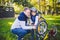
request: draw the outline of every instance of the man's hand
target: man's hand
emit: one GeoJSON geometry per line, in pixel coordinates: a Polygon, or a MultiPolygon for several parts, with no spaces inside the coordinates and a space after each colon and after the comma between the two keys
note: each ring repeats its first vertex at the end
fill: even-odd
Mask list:
{"type": "Polygon", "coordinates": [[[36,29],[36,26],[33,26],[33,29],[36,29]]]}

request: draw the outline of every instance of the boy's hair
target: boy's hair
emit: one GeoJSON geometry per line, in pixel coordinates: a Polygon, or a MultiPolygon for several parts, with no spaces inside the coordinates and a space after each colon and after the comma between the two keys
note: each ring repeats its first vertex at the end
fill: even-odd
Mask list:
{"type": "Polygon", "coordinates": [[[29,10],[31,9],[27,7],[26,8],[25,6],[24,11],[29,10]]]}

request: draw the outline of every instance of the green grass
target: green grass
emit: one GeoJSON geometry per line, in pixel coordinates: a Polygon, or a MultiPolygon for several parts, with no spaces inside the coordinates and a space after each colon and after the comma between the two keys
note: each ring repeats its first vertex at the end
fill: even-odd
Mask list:
{"type": "MultiPolygon", "coordinates": [[[[6,18],[4,19],[0,19],[0,40],[16,40],[17,39],[16,35],[12,34],[10,31],[11,26],[15,19],[16,18],[6,18]]],[[[44,17],[46,20],[48,24],[48,29],[50,29],[52,25],[56,25],[57,29],[58,29],[58,33],[56,37],[58,40],[60,40],[60,16],[44,16],[44,17]]]]}
{"type": "Polygon", "coordinates": [[[10,28],[14,20],[13,18],[11,19],[0,19],[0,40],[15,40],[16,39],[15,35],[14,35],[10,32],[10,28]]]}
{"type": "Polygon", "coordinates": [[[53,16],[47,15],[49,16],[44,16],[44,17],[46,20],[48,24],[48,29],[50,29],[54,24],[56,26],[58,31],[57,32],[56,38],[59,40],[60,40],[60,36],[59,38],[60,34],[60,16],[53,16]]]}

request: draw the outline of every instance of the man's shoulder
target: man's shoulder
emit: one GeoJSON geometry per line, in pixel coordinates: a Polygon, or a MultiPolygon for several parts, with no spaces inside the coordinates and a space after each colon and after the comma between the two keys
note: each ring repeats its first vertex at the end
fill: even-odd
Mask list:
{"type": "Polygon", "coordinates": [[[24,21],[27,19],[24,13],[25,12],[21,12],[19,16],[18,17],[19,20],[24,21]]]}
{"type": "Polygon", "coordinates": [[[21,11],[20,16],[23,16],[24,14],[24,12],[22,12],[21,11]]]}

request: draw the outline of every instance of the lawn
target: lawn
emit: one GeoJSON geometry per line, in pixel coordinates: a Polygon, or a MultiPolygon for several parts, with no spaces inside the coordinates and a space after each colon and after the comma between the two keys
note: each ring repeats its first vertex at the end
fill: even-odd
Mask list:
{"type": "MultiPolygon", "coordinates": [[[[0,40],[16,40],[18,38],[13,34],[11,33],[10,28],[15,19],[16,18],[3,18],[5,19],[0,19],[0,40]]],[[[50,29],[52,25],[56,25],[57,29],[58,29],[58,33],[56,37],[58,40],[60,40],[60,16],[55,16],[47,15],[49,16],[44,16],[44,17],[46,20],[48,24],[48,29],[50,29]]]]}

